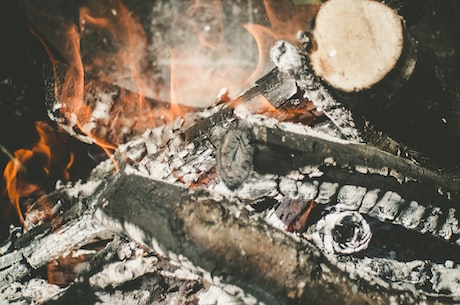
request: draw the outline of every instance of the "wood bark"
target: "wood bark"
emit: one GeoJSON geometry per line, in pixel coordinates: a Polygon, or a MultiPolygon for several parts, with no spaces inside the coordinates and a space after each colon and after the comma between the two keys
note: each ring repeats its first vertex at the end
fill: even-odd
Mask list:
{"type": "Polygon", "coordinates": [[[120,173],[110,188],[102,196],[96,216],[102,224],[121,234],[126,234],[131,238],[163,253],[168,253],[173,256],[183,254],[195,264],[217,276],[222,276],[223,280],[240,285],[268,304],[383,304],[395,300],[400,304],[411,304],[417,299],[409,293],[402,293],[394,291],[383,291],[369,287],[365,283],[357,284],[342,272],[327,264],[313,245],[305,242],[299,242],[265,223],[251,217],[245,209],[230,201],[215,201],[207,191],[193,191],[149,179],[136,174],[120,173]]]}
{"type": "MultiPolygon", "coordinates": [[[[67,225],[74,228],[85,228],[79,221],[123,235],[152,249],[162,257],[168,257],[201,276],[242,287],[245,291],[268,304],[380,304],[395,301],[401,304],[410,304],[423,300],[428,304],[452,304],[451,298],[441,299],[436,289],[433,297],[416,289],[410,290],[398,286],[399,278],[407,285],[407,277],[397,275],[397,279],[382,277],[374,286],[365,278],[339,268],[318,246],[297,235],[284,232],[267,223],[263,216],[242,205],[240,201],[249,202],[258,208],[255,198],[273,202],[281,195],[284,208],[299,199],[289,197],[289,184],[310,185],[317,188],[313,199],[321,203],[319,212],[326,208],[350,189],[364,190],[369,195],[377,194],[373,188],[380,188],[385,191],[371,203],[367,200],[353,215],[359,211],[371,217],[412,227],[411,218],[406,216],[421,208],[427,211],[427,218],[422,215],[417,220],[423,233],[439,233],[439,237],[454,243],[458,235],[455,212],[447,199],[435,207],[430,206],[434,201],[407,204],[400,197],[414,197],[410,189],[403,190],[413,183],[399,176],[398,171],[415,178],[416,191],[428,185],[433,193],[439,185],[452,189],[451,181],[435,175],[396,157],[365,145],[313,136],[309,127],[294,126],[255,116],[240,117],[226,105],[220,105],[208,112],[178,120],[173,124],[161,127],[120,148],[115,157],[124,164],[129,163],[139,167],[139,171],[128,166],[113,178],[109,178],[113,165],[108,161],[97,169],[95,179],[106,183],[86,191],[68,191],[74,194],[79,192],[79,201],[89,203],[90,210],[97,200],[96,224],[89,224],[88,217],[74,221],[67,219],[61,230],[52,231],[44,236],[28,236],[37,241],[29,243],[39,250],[36,258],[26,250],[27,257],[35,267],[9,258],[22,257],[21,250],[13,251],[14,255],[5,257],[3,271],[18,265],[24,268],[21,279],[28,280],[30,272],[46,263],[43,249],[52,249],[54,254],[59,254],[62,247],[50,247],[48,243],[59,244],[59,232],[66,232],[67,225]],[[231,152],[241,145],[245,152],[250,144],[254,149],[252,158],[236,158],[235,162],[254,162],[253,167],[245,167],[251,174],[230,196],[218,192],[219,180],[214,167],[216,150],[229,148],[231,152]],[[316,179],[302,169],[310,165],[319,166],[325,175],[316,179]],[[200,179],[209,179],[209,190],[192,187],[191,182],[199,185],[200,179]],[[267,182],[272,195],[257,195],[267,182]],[[436,216],[443,214],[431,228],[430,212],[436,216]],[[227,144],[218,148],[217,143],[223,139],[227,144]],[[223,136],[226,130],[230,130],[230,139],[223,136]],[[350,171],[367,170],[352,176],[350,171]],[[400,189],[392,188],[399,185],[396,179],[402,179],[400,189]],[[262,159],[267,157],[269,166],[262,159]],[[190,178],[185,176],[191,173],[195,175],[190,178]],[[293,176],[292,171],[300,172],[293,176]],[[453,233],[448,235],[449,227],[453,233]],[[374,179],[381,176],[383,180],[374,179]]],[[[96,294],[107,293],[106,280],[98,270],[112,270],[108,261],[94,262],[95,273],[86,273],[65,292],[60,292],[58,300],[49,304],[61,304],[76,296],[89,295],[88,302],[97,302],[96,294]],[[90,283],[94,276],[104,279],[95,286],[90,283]]],[[[370,268],[358,257],[344,256],[340,262],[352,270],[370,268]]],[[[375,266],[397,270],[405,263],[392,261],[381,265],[377,257],[375,266]]],[[[74,238],[79,242],[82,235],[70,233],[66,247],[72,247],[74,238]]],[[[447,278],[456,270],[442,271],[447,274],[438,285],[444,285],[447,278]]],[[[149,283],[148,274],[143,275],[136,282],[149,283]]],[[[322,216],[315,213],[308,221],[313,222],[322,216]]],[[[116,265],[129,270],[130,263],[116,265]]],[[[129,286],[135,280],[130,276],[125,287],[129,286]]],[[[299,226],[305,226],[305,221],[298,217],[299,226]]],[[[109,248],[98,259],[114,251],[109,248]]],[[[224,158],[232,158],[233,153],[227,153],[224,158]]],[[[6,287],[10,273],[5,274],[6,287]]],[[[429,254],[421,258],[432,259],[429,254]]],[[[114,281],[117,291],[120,284],[114,281]]],[[[438,254],[441,260],[447,257],[438,254]]]]}

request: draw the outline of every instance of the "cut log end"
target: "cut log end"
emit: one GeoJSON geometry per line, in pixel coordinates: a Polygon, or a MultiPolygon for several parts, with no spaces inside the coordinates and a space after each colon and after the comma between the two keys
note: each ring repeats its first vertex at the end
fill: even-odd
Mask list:
{"type": "Polygon", "coordinates": [[[315,73],[335,88],[346,92],[359,91],[368,89],[383,79],[394,67],[400,58],[403,51],[404,36],[403,31],[403,20],[393,9],[377,1],[365,0],[329,0],[322,5],[318,12],[312,32],[312,37],[315,45],[310,54],[311,63],[315,73]]]}

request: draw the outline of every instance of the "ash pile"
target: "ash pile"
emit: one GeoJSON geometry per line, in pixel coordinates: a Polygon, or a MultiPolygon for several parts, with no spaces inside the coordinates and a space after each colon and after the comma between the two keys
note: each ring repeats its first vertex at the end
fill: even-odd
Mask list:
{"type": "MultiPolygon", "coordinates": [[[[319,44],[320,25],[327,22],[318,15],[314,29],[310,33],[299,32],[297,45],[280,39],[270,50],[274,68],[234,100],[224,90],[213,105],[184,115],[167,124],[148,129],[118,147],[112,156],[95,167],[87,180],[57,185],[55,191],[34,201],[25,216],[28,232],[15,228],[7,242],[0,247],[0,291],[6,304],[246,304],[454,304],[460,300],[460,233],[458,207],[460,191],[458,161],[451,154],[458,146],[458,95],[439,73],[438,65],[430,77],[437,82],[436,92],[426,99],[438,98],[436,111],[427,108],[424,93],[417,90],[427,70],[419,67],[433,67],[438,64],[404,32],[401,56],[376,83],[360,84],[357,79],[352,90],[346,89],[347,81],[337,81],[334,75],[315,66],[319,44]],[[45,268],[63,285],[51,284],[40,276],[45,268]],[[423,139],[418,138],[419,128],[431,124],[423,139]],[[400,132],[401,124],[407,124],[412,132],[400,132]],[[427,140],[440,144],[435,151],[427,140]],[[416,105],[407,99],[420,99],[416,105]]],[[[320,12],[341,10],[340,1],[328,0],[320,12]]],[[[64,129],[79,133],[67,120],[58,120],[64,129]]]]}

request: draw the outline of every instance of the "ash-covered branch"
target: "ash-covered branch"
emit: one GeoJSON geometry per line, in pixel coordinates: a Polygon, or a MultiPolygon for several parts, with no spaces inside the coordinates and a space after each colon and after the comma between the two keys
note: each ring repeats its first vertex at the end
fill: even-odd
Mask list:
{"type": "Polygon", "coordinates": [[[360,303],[375,304],[389,303],[391,299],[401,304],[412,304],[417,298],[409,292],[402,293],[391,290],[368,287],[365,283],[358,284],[347,275],[324,261],[317,248],[310,243],[293,238],[250,215],[248,211],[234,202],[224,199],[216,200],[207,192],[200,190],[195,191],[147,178],[136,173],[122,172],[102,196],[98,210],[96,214],[101,224],[159,251],[173,257],[183,255],[200,268],[231,283],[236,283],[268,304],[304,304],[305,302],[317,304],[356,304],[360,303]]]}

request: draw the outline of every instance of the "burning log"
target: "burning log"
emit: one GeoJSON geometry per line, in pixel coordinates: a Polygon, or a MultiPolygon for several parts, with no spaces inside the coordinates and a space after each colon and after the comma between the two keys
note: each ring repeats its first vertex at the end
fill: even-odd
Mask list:
{"type": "MultiPolygon", "coordinates": [[[[379,304],[394,300],[402,304],[411,304],[419,300],[435,304],[444,296],[447,304],[457,297],[458,287],[447,280],[456,273],[457,241],[460,233],[454,204],[458,197],[458,185],[401,159],[368,146],[331,138],[317,130],[248,113],[251,104],[240,103],[235,110],[224,103],[199,114],[190,114],[172,123],[147,132],[143,136],[120,147],[114,157],[127,167],[112,178],[113,165],[109,159],[95,169],[93,176],[96,181],[106,181],[91,191],[82,192],[66,190],[81,202],[86,202],[89,219],[97,202],[95,228],[108,229],[155,250],[155,257],[168,257],[199,276],[198,287],[205,277],[220,285],[236,284],[246,292],[269,304],[275,302],[309,302],[329,304],[341,302],[379,304]],[[412,238],[423,239],[420,235],[428,235],[436,249],[422,253],[414,252],[407,243],[412,238]],[[226,180],[223,175],[242,161],[247,174],[235,180],[226,180]],[[385,241],[383,232],[395,230],[396,245],[385,241]],[[274,160],[288,160],[273,167],[266,167],[274,160]],[[241,156],[231,164],[233,152],[241,156]],[[288,225],[294,228],[295,234],[285,231],[288,225]],[[437,186],[443,188],[445,196],[439,195],[437,186]],[[224,186],[230,181],[231,191],[224,186]],[[399,269],[400,273],[387,273],[399,269]],[[228,147],[230,152],[222,153],[228,147]]],[[[136,265],[151,260],[137,256],[118,265],[128,269],[131,277],[112,272],[110,260],[99,260],[108,253],[113,253],[117,243],[113,243],[93,259],[89,273],[81,273],[81,280],[54,296],[60,302],[82,295],[99,295],[92,301],[99,299],[108,285],[125,292],[122,283],[136,280],[147,288],[150,284],[148,273],[138,273],[136,265]],[[114,280],[106,277],[110,274],[118,274],[114,280]]],[[[38,240],[33,245],[47,245],[61,230],[31,238],[38,240]]],[[[2,257],[6,271],[18,262],[8,260],[15,251],[7,250],[2,257]]],[[[27,280],[31,269],[27,269],[22,279],[27,280]]],[[[73,222],[63,221],[63,230],[73,222]]],[[[88,217],[75,221],[88,223],[88,217]]]]}
{"type": "Polygon", "coordinates": [[[45,99],[49,118],[69,134],[83,142],[90,144],[97,144],[105,148],[114,149],[119,144],[124,143],[142,133],[149,127],[162,125],[173,120],[175,116],[181,115],[188,112],[197,111],[197,108],[182,106],[174,110],[175,106],[167,102],[152,99],[113,84],[89,77],[72,65],[55,59],[50,63],[43,64],[44,81],[46,94],[45,99]]]}

